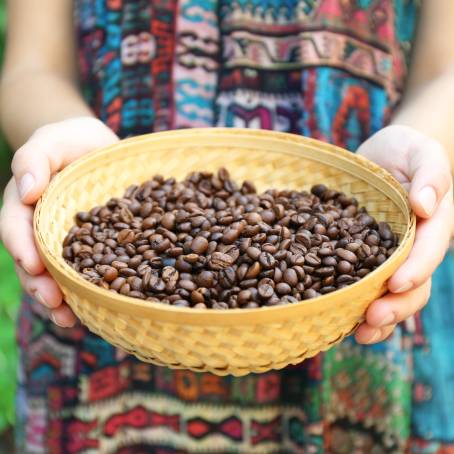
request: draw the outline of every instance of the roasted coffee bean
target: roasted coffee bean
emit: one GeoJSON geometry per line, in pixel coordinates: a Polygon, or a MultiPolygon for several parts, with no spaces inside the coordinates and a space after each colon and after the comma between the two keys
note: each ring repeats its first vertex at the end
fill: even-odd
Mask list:
{"type": "Polygon", "coordinates": [[[262,252],[259,257],[259,261],[261,266],[265,269],[269,269],[274,267],[276,263],[276,261],[274,257],[271,253],[267,252],[262,252]]]}
{"type": "Polygon", "coordinates": [[[165,283],[175,283],[178,281],[179,277],[179,272],[174,267],[170,266],[165,266],[162,270],[161,274],[162,278],[165,283]]]}
{"type": "Polygon", "coordinates": [[[254,247],[248,247],[246,251],[247,255],[252,259],[254,260],[258,260],[260,256],[261,252],[262,251],[258,248],[254,247]]]}
{"type": "Polygon", "coordinates": [[[246,279],[255,278],[259,275],[262,269],[262,268],[259,262],[254,262],[249,268],[245,276],[246,279]]]}
{"type": "Polygon", "coordinates": [[[265,299],[267,299],[271,297],[274,293],[274,289],[271,285],[266,283],[261,283],[263,284],[259,284],[258,288],[258,292],[259,296],[265,299]]]}
{"type": "Polygon", "coordinates": [[[196,263],[200,260],[200,256],[197,254],[192,253],[190,254],[184,255],[183,258],[186,262],[192,265],[196,263]]]}
{"type": "Polygon", "coordinates": [[[198,236],[192,241],[191,246],[192,251],[197,254],[201,254],[205,253],[208,248],[209,243],[207,239],[201,236],[198,236]]]}
{"type": "Polygon", "coordinates": [[[172,213],[165,213],[161,219],[161,225],[165,228],[169,230],[172,230],[175,226],[176,219],[174,214],[172,213]]]}
{"type": "Polygon", "coordinates": [[[346,274],[351,273],[353,269],[353,265],[349,262],[345,260],[342,260],[338,263],[337,268],[338,273],[342,274],[346,274]]]}
{"type": "Polygon", "coordinates": [[[292,287],[296,286],[298,282],[298,276],[296,271],[294,268],[290,268],[286,270],[285,270],[283,274],[283,279],[286,283],[292,287]]]}
{"type": "Polygon", "coordinates": [[[204,270],[194,278],[197,284],[201,287],[211,288],[213,286],[214,282],[214,276],[213,272],[204,270]]]}
{"type": "Polygon", "coordinates": [[[314,298],[319,295],[318,294],[315,290],[311,288],[304,291],[302,295],[302,299],[305,300],[313,298],[314,298]]]}
{"type": "Polygon", "coordinates": [[[335,257],[329,256],[328,257],[324,257],[322,260],[322,265],[327,266],[337,266],[337,262],[338,263],[335,257]]]}
{"type": "Polygon", "coordinates": [[[317,268],[314,272],[315,275],[321,277],[325,277],[330,276],[335,272],[334,267],[328,266],[327,267],[323,267],[317,268]]]}
{"type": "Polygon", "coordinates": [[[287,295],[291,293],[291,286],[288,284],[284,282],[283,282],[276,284],[276,290],[277,294],[282,295],[287,295]]]}
{"type": "Polygon", "coordinates": [[[366,268],[362,268],[357,271],[356,272],[356,276],[360,277],[361,278],[365,276],[370,273],[370,269],[366,268]]]}
{"type": "Polygon", "coordinates": [[[353,264],[357,263],[358,259],[356,255],[352,252],[346,249],[339,248],[335,250],[336,254],[340,259],[345,260],[353,264]]]}
{"type": "Polygon", "coordinates": [[[118,243],[124,245],[128,243],[132,243],[134,241],[135,237],[135,233],[131,230],[127,228],[122,230],[118,233],[117,239],[118,243]]]}
{"type": "Polygon", "coordinates": [[[219,270],[224,269],[230,267],[233,263],[234,261],[230,255],[224,253],[218,252],[214,252],[211,256],[209,260],[209,264],[212,269],[215,270],[219,270]]]}
{"type": "Polygon", "coordinates": [[[321,263],[321,258],[316,255],[317,254],[312,253],[308,253],[305,257],[305,264],[306,264],[311,267],[316,267],[320,265],[321,263]]]}
{"type": "Polygon", "coordinates": [[[114,267],[106,265],[104,265],[104,267],[100,271],[102,275],[104,280],[109,283],[117,279],[118,275],[118,270],[114,267]]]}
{"type": "Polygon", "coordinates": [[[197,285],[192,281],[188,280],[180,280],[177,285],[178,285],[178,287],[188,291],[191,292],[197,289],[197,285]]]}
{"type": "Polygon", "coordinates": [[[236,274],[235,270],[231,267],[227,267],[229,268],[222,269],[219,273],[219,283],[223,289],[228,289],[234,286],[236,282],[236,274]]]}

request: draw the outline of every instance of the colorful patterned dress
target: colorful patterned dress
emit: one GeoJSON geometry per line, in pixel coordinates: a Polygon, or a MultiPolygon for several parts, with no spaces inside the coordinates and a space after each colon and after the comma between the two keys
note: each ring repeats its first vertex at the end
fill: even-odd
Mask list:
{"type": "MultiPolygon", "coordinates": [[[[120,352],[81,326],[68,330],[52,326],[38,304],[25,300],[18,325],[21,362],[19,374],[17,443],[19,453],[181,453],[185,452],[226,453],[400,453],[454,453],[454,363],[448,353],[454,351],[454,259],[449,255],[436,274],[431,304],[419,316],[399,326],[390,340],[371,347],[358,346],[350,339],[326,353],[292,368],[239,378],[216,376],[150,366],[120,352]]],[[[97,115],[122,137],[175,128],[223,126],[275,129],[314,137],[355,150],[361,142],[388,123],[403,90],[420,2],[408,0],[76,0],[76,21],[83,91],[97,115]]]]}

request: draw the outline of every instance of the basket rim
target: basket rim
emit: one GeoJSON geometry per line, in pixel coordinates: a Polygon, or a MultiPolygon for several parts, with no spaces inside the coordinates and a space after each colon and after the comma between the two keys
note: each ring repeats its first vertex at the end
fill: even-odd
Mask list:
{"type": "MultiPolygon", "coordinates": [[[[115,144],[88,153],[69,165],[54,177],[38,202],[34,214],[33,222],[35,238],[38,250],[46,266],[58,283],[79,294],[85,294],[92,304],[99,305],[126,315],[128,312],[145,314],[156,321],[170,321],[177,324],[189,323],[195,325],[231,325],[235,324],[242,325],[255,324],[272,319],[277,322],[300,316],[305,312],[311,312],[318,304],[323,304],[326,310],[340,298],[345,297],[350,293],[358,294],[364,292],[373,284],[375,276],[379,273],[389,278],[392,273],[406,257],[413,243],[416,229],[416,217],[410,207],[407,193],[397,180],[387,171],[370,160],[331,144],[310,138],[293,134],[275,131],[234,128],[194,128],[189,129],[159,132],[142,135],[122,140],[115,144]],[[56,256],[48,246],[40,231],[41,217],[49,195],[65,181],[65,177],[85,165],[130,144],[149,143],[165,140],[171,141],[175,138],[201,136],[215,139],[219,135],[233,137],[237,148],[241,148],[241,138],[256,139],[280,142],[284,141],[318,150],[323,150],[336,156],[337,160],[343,160],[356,167],[360,167],[375,174],[402,197],[405,203],[406,229],[396,250],[383,264],[356,283],[319,297],[286,305],[249,309],[228,309],[230,310],[182,308],[142,300],[121,295],[101,288],[86,281],[61,258],[56,256]]],[[[326,163],[325,159],[314,156],[313,160],[326,163]]],[[[376,186],[368,180],[369,184],[376,186]]]]}

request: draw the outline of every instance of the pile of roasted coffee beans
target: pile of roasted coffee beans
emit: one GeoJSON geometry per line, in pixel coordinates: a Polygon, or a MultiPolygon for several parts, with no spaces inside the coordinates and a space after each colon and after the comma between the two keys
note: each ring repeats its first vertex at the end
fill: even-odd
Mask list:
{"type": "Polygon", "coordinates": [[[182,182],[157,176],[141,185],[128,188],[123,198],[113,198],[104,205],[76,215],[76,223],[64,240],[63,258],[86,279],[106,289],[136,298],[184,307],[224,309],[235,308],[254,308],[295,302],[331,292],[358,281],[384,262],[395,250],[397,239],[387,223],[377,223],[355,199],[320,184],[312,187],[311,193],[270,189],[258,195],[253,183],[246,181],[239,187],[224,168],[215,173],[193,172],[182,182]]]}

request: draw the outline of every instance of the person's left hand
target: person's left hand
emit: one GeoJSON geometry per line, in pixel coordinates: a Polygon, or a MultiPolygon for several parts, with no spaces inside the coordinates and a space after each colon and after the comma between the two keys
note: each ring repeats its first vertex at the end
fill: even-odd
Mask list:
{"type": "Polygon", "coordinates": [[[355,337],[359,343],[368,344],[379,342],[385,339],[391,334],[397,323],[403,321],[418,312],[427,302],[430,296],[431,276],[445,255],[453,229],[453,217],[454,213],[452,183],[449,160],[441,144],[409,127],[396,125],[384,128],[361,145],[357,152],[387,169],[408,191],[411,206],[418,218],[415,243],[407,259],[389,280],[388,285],[389,293],[372,303],[367,310],[365,322],[358,328],[355,337]]]}

